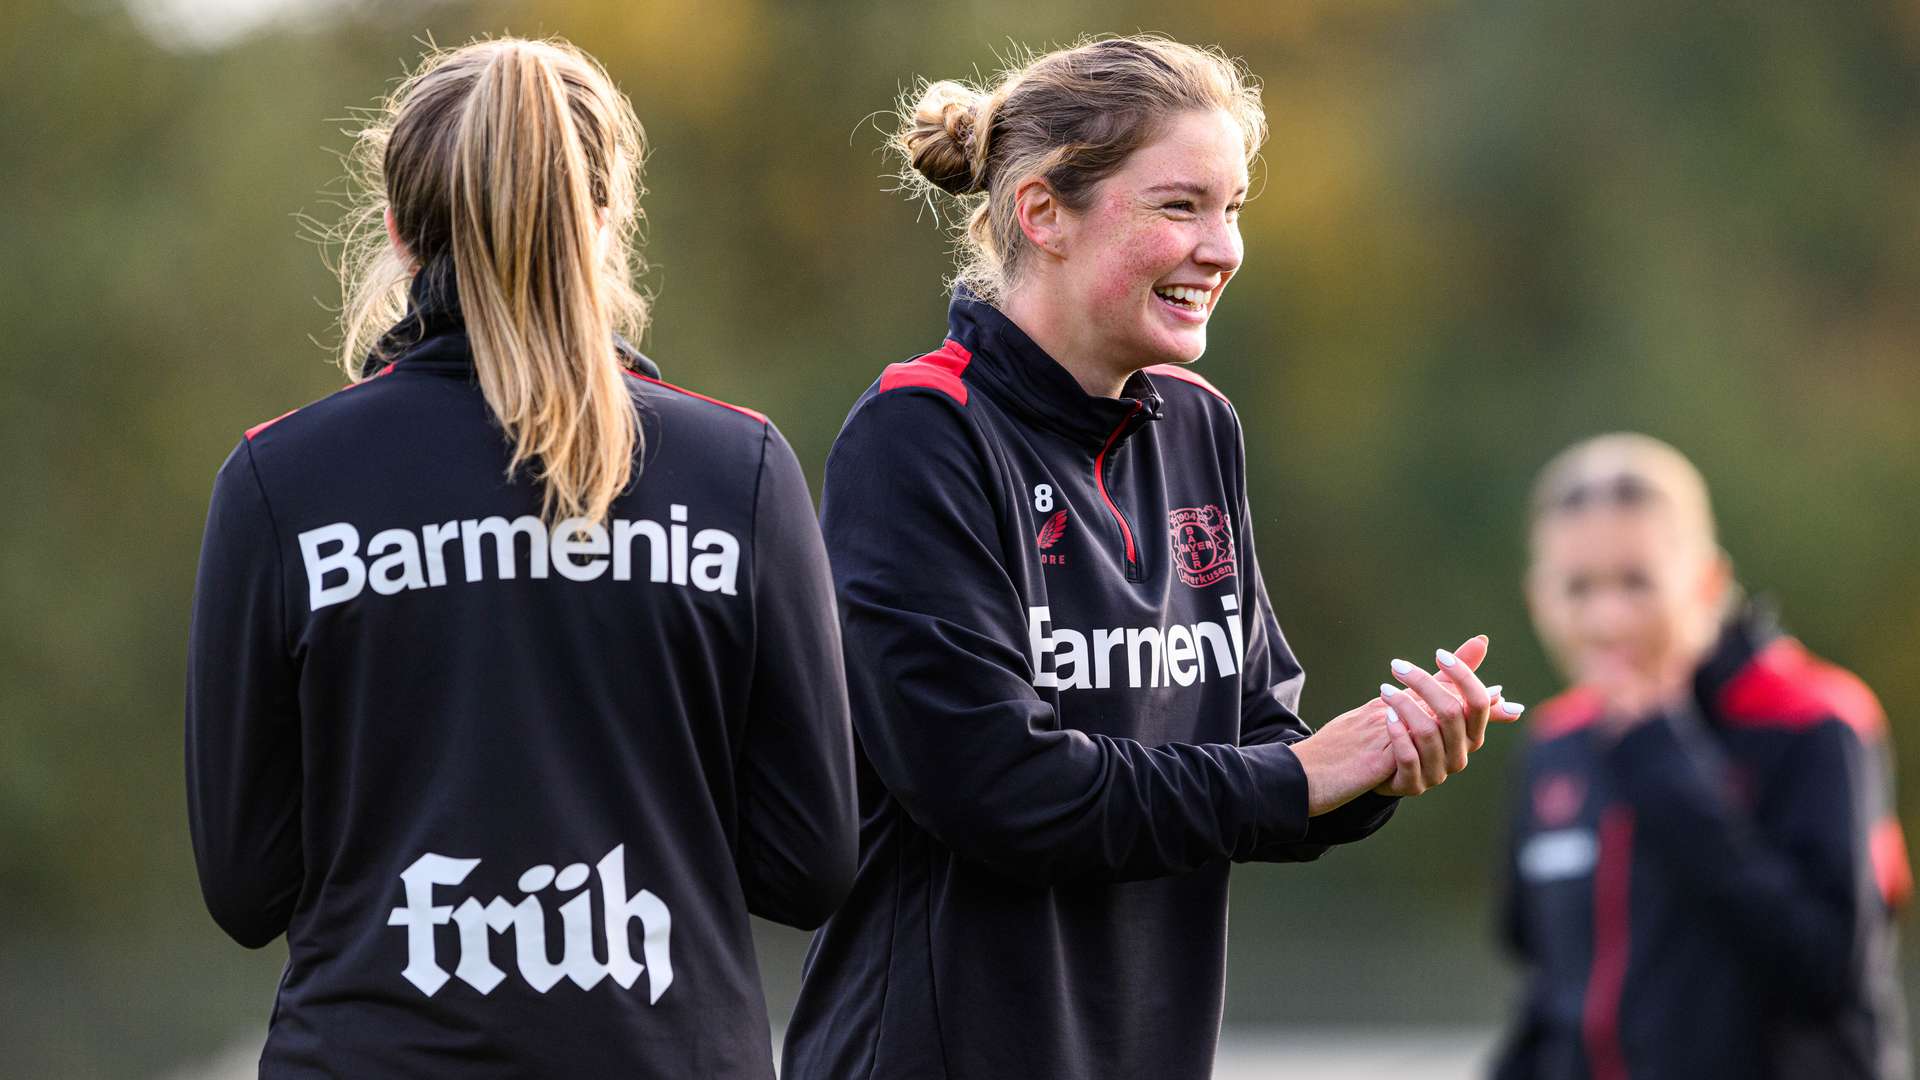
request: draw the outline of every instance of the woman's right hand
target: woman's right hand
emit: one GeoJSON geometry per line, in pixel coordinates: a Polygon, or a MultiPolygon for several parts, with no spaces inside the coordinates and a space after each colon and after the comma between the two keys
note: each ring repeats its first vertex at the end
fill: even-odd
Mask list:
{"type": "Polygon", "coordinates": [[[1417,775],[1421,757],[1404,726],[1392,709],[1377,699],[1328,721],[1306,738],[1291,745],[1307,777],[1309,817],[1324,814],[1391,781],[1401,769],[1402,758],[1409,758],[1417,775]]]}
{"type": "Polygon", "coordinates": [[[1309,816],[1325,813],[1368,791],[1395,796],[1417,796],[1466,766],[1469,754],[1481,747],[1487,722],[1513,722],[1523,707],[1502,701],[1499,687],[1485,687],[1474,672],[1486,658],[1488,641],[1476,635],[1455,651],[1436,654],[1442,665],[1438,677],[1414,666],[1395,663],[1395,674],[1410,687],[1406,692],[1384,685],[1382,696],[1331,721],[1293,747],[1308,776],[1309,816]]]}
{"type": "Polygon", "coordinates": [[[1476,672],[1487,656],[1489,641],[1484,635],[1475,635],[1454,651],[1436,651],[1437,675],[1397,659],[1390,667],[1407,690],[1383,684],[1380,700],[1393,710],[1400,723],[1394,727],[1405,739],[1395,738],[1396,769],[1376,791],[1384,795],[1417,796],[1468,766],[1469,755],[1482,747],[1488,722],[1511,723],[1519,718],[1525,706],[1502,700],[1500,687],[1485,687],[1476,672]]]}

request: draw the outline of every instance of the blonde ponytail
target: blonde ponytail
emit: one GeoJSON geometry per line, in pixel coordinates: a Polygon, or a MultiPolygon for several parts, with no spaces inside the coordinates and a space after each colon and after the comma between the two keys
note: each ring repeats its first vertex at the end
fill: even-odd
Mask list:
{"type": "Polygon", "coordinates": [[[643,142],[630,106],[598,65],[565,42],[503,39],[478,42],[430,57],[358,136],[356,157],[364,167],[379,164],[365,186],[385,197],[366,201],[345,226],[343,367],[358,378],[369,350],[401,347],[378,336],[400,315],[411,274],[450,268],[484,397],[512,445],[509,474],[525,466],[543,486],[543,514],[550,522],[577,517],[599,522],[634,476],[641,437],[636,410],[613,344],[616,329],[636,337],[645,326],[646,304],[630,285],[643,142]],[[412,264],[405,263],[375,224],[390,206],[412,264]]]}

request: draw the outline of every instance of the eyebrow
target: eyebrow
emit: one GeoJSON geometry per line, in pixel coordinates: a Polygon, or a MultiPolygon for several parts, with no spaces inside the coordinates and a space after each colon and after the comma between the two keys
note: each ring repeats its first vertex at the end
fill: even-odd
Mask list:
{"type": "MultiPolygon", "coordinates": [[[[1204,197],[1211,193],[1210,189],[1204,185],[1183,181],[1177,181],[1156,185],[1147,189],[1145,194],[1179,193],[1204,197]]],[[[1246,194],[1247,188],[1243,187],[1236,190],[1235,195],[1246,194]]]]}

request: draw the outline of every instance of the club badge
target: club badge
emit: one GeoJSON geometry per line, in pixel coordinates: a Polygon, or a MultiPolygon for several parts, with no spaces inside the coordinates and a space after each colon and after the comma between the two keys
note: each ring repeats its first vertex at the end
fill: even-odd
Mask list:
{"type": "Polygon", "coordinates": [[[1218,506],[1210,504],[1202,507],[1174,509],[1169,515],[1169,528],[1175,567],[1182,581],[1194,588],[1209,586],[1235,574],[1235,553],[1229,522],[1218,506]]]}
{"type": "Polygon", "coordinates": [[[1532,793],[1532,806],[1535,825],[1542,829],[1558,829],[1572,824],[1579,816],[1586,802],[1587,786],[1580,777],[1565,773],[1550,773],[1534,783],[1532,793]]]}

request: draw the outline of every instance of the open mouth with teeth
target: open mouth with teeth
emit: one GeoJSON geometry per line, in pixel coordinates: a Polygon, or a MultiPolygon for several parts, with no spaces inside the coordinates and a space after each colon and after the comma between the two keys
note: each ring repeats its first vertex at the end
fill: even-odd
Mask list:
{"type": "Polygon", "coordinates": [[[1155,287],[1154,293],[1158,299],[1172,307],[1186,312],[1197,313],[1205,312],[1208,308],[1211,297],[1211,290],[1184,286],[1155,287]]]}

